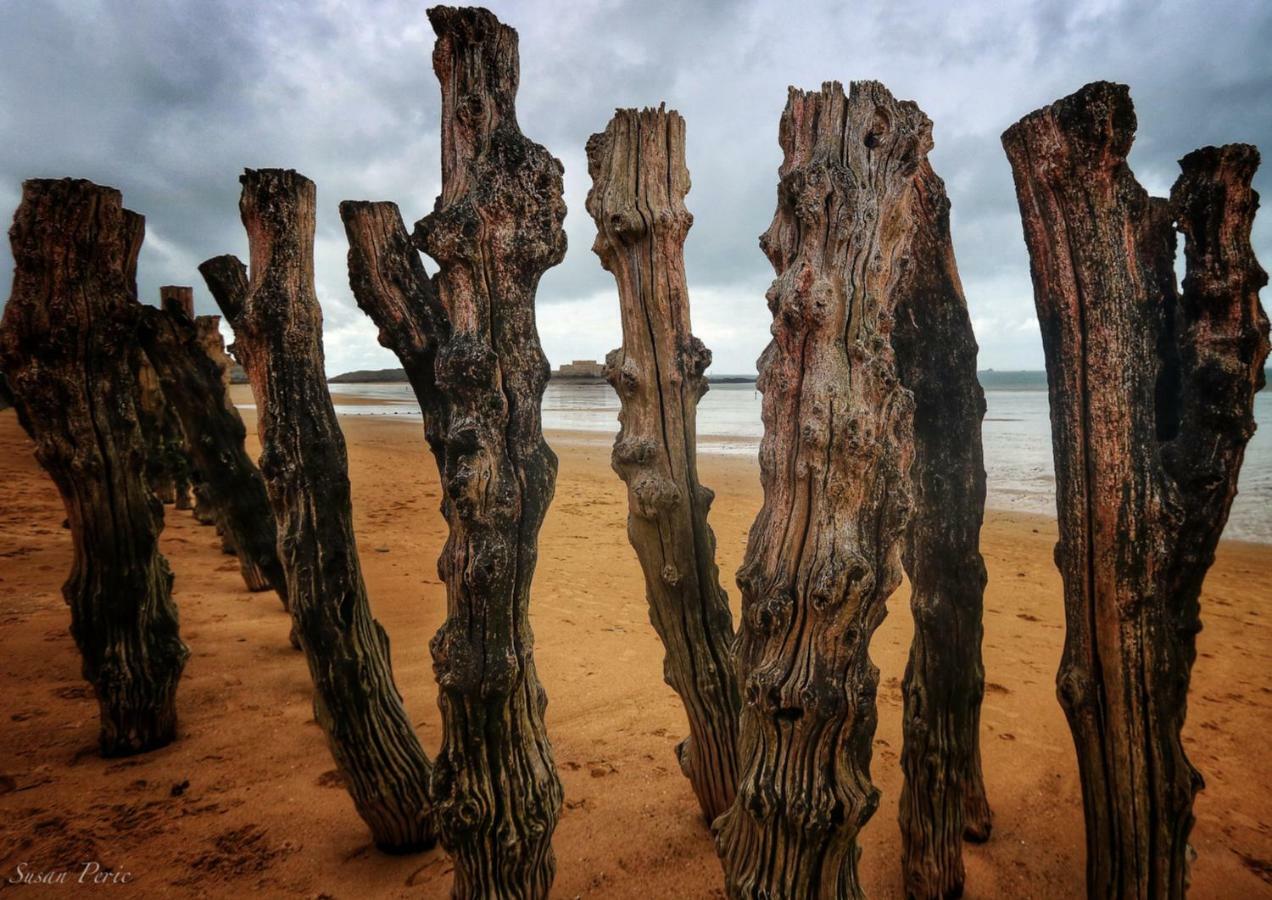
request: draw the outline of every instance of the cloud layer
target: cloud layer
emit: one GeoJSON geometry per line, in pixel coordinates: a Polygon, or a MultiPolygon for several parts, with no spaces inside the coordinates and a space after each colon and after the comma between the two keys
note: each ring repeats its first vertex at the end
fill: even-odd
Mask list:
{"type": "MultiPolygon", "coordinates": [[[[620,341],[614,284],[590,251],[595,229],[582,204],[589,186],[583,146],[618,107],[668,104],[686,117],[693,225],[686,249],[696,331],[715,352],[717,373],[749,372],[769,335],[764,293],[773,275],[756,242],[772,217],[778,164],[777,125],[789,85],[814,89],[824,80],[881,79],[896,95],[917,101],[935,122],[933,164],[947,182],[953,206],[954,241],[986,368],[1042,368],[1042,356],[1014,191],[998,135],[1020,116],[1099,78],[1130,84],[1140,123],[1131,166],[1153,194],[1168,192],[1182,154],[1201,145],[1247,140],[1272,152],[1272,7],[1262,0],[1198,3],[1041,0],[1030,3],[690,3],[653,0],[492,2],[491,7],[522,35],[519,119],[525,133],[546,146],[565,163],[570,250],[564,263],[544,276],[538,298],[545,349],[553,363],[602,355],[620,341]]],[[[296,167],[318,184],[317,287],[324,308],[328,372],[395,365],[348,293],[339,200],[393,199],[410,223],[428,212],[439,189],[438,86],[431,69],[433,35],[420,2],[72,2],[8,3],[0,43],[0,212],[16,207],[23,178],[77,176],[116,186],[149,224],[139,272],[143,299],[155,300],[161,283],[195,284],[198,311],[216,312],[195,270],[198,261],[223,252],[247,253],[238,216],[238,175],[244,166],[296,167]]],[[[1256,251],[1272,269],[1272,225],[1266,212],[1256,227],[1256,251]]],[[[0,248],[0,284],[11,280],[8,244],[0,248]]],[[[1265,197],[1272,188],[1271,162],[1255,181],[1265,197]]]]}

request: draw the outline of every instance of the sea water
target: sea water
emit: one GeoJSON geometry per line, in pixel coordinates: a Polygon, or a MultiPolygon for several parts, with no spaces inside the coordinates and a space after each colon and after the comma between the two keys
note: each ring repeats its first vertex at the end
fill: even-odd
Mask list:
{"type": "MultiPolygon", "coordinates": [[[[986,393],[987,412],[983,424],[984,457],[987,474],[987,507],[1055,515],[1055,487],[1048,400],[1044,372],[980,372],[980,379],[986,393]]],[[[1272,543],[1272,390],[1264,390],[1255,399],[1255,420],[1261,426],[1248,445],[1235,499],[1224,538],[1272,543]]],[[[762,435],[761,398],[753,383],[712,385],[697,409],[699,453],[755,455],[762,435]]],[[[591,433],[605,443],[617,433],[618,398],[608,384],[583,384],[555,381],[549,383],[544,399],[543,422],[545,430],[591,433]]],[[[330,385],[339,415],[421,415],[407,384],[370,385],[330,385]],[[340,404],[341,396],[358,396],[362,404],[340,404]]]]}

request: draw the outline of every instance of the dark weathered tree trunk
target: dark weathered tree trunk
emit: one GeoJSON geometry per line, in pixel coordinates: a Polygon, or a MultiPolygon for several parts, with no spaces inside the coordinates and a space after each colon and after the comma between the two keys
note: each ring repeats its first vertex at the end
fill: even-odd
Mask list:
{"type": "Polygon", "coordinates": [[[193,464],[200,477],[199,490],[235,549],[245,583],[252,592],[274,588],[287,606],[286,582],[277,552],[276,528],[262,476],[244,449],[246,431],[238,412],[226,393],[223,366],[206,352],[206,340],[192,316],[193,292],[189,287],[164,286],[161,290],[163,308],[142,307],[141,343],[160,380],[166,405],[177,414],[193,464]]]}
{"type": "Polygon", "coordinates": [[[1193,797],[1203,781],[1186,758],[1180,739],[1199,623],[1199,592],[1234,496],[1244,447],[1253,430],[1252,404],[1267,353],[1267,324],[1256,295],[1266,280],[1248,241],[1258,198],[1249,187],[1259,159],[1254,147],[1238,145],[1196,151],[1185,158],[1170,201],[1148,197],[1126,164],[1137,122],[1126,87],[1097,82],[1021,120],[1002,136],[1016,181],[1048,370],[1060,527],[1057,563],[1064,579],[1067,631],[1057,690],[1075,738],[1086,812],[1088,893],[1096,897],[1182,897],[1186,888],[1193,797]],[[1175,287],[1173,219],[1186,237],[1187,272],[1182,298],[1175,287]]]}
{"type": "Polygon", "coordinates": [[[838,83],[826,83],[819,93],[791,90],[779,133],[785,156],[780,172],[777,214],[760,243],[779,275],[768,292],[774,338],[760,358],[758,387],[764,392],[760,468],[765,497],[737,577],[744,597],[737,660],[744,703],[738,752],[741,771],[735,805],[719,820],[718,839],[730,897],[842,898],[859,896],[856,835],[878,806],[878,793],[869,779],[878,672],[868,657],[868,644],[901,577],[900,544],[910,506],[913,398],[898,382],[889,335],[913,228],[914,177],[931,144],[930,122],[913,103],[897,101],[877,82],[854,82],[847,98],[838,83]]]}
{"type": "Polygon", "coordinates": [[[194,501],[192,513],[195,519],[200,525],[209,526],[216,524],[216,515],[206,488],[201,479],[201,475],[196,472],[192,490],[194,501]]]}
{"type": "MultiPolygon", "coordinates": [[[[171,501],[177,510],[193,510],[193,465],[179,414],[160,390],[159,401],[159,418],[160,440],[163,456],[162,466],[166,477],[171,483],[171,501]]],[[[190,296],[173,299],[188,309],[188,315],[193,318],[193,291],[187,288],[190,296]]],[[[143,367],[150,370],[150,376],[162,387],[162,380],[149,363],[148,357],[144,354],[138,354],[144,362],[143,367]]],[[[171,287],[161,287],[161,303],[169,302],[166,292],[170,291],[171,287]]]]}
{"type": "MultiPolygon", "coordinates": [[[[221,381],[227,402],[229,402],[230,372],[235,363],[226,351],[219,327],[221,316],[206,315],[194,317],[198,343],[207,357],[222,371],[221,381]]],[[[216,514],[206,487],[196,473],[192,481],[192,493],[194,498],[193,517],[202,525],[216,525],[216,514]]],[[[237,407],[233,412],[237,416],[237,407]]]]}
{"type": "Polygon", "coordinates": [[[279,549],[292,613],[315,686],[315,715],[362,818],[366,821],[378,846],[389,852],[410,852],[433,843],[432,819],[427,793],[431,767],[408,719],[392,675],[387,634],[371,614],[356,550],[345,444],[326,385],[319,305],[313,287],[313,249],[316,193],[313,183],[292,170],[248,170],[242,177],[241,212],[251,251],[251,283],[235,257],[218,257],[199,266],[212,293],[231,324],[257,401],[262,448],[261,467],[279,531],[279,549]]]}
{"type": "Polygon", "coordinates": [[[540,275],[565,255],[561,166],[546,150],[522,135],[514,118],[518,71],[517,33],[484,10],[435,7],[428,14],[438,36],[433,65],[442,86],[442,191],[433,213],[417,224],[413,243],[436,259],[441,271],[430,283],[393,204],[345,203],[340,207],[350,241],[350,281],[359,304],[380,326],[380,341],[400,357],[424,411],[428,441],[439,464],[449,536],[437,568],[447,587],[449,616],[431,643],[445,733],[434,773],[432,793],[443,843],[454,857],[456,897],[546,897],[556,869],[550,843],[561,805],[561,790],[543,720],[546,697],[535,672],[528,606],[540,525],[553,494],[557,460],[542,438],[540,408],[549,369],[538,342],[533,305],[540,275]]]}
{"type": "Polygon", "coordinates": [[[612,454],[612,466],[628,485],[628,533],[644,572],[651,620],[666,649],[664,678],[683,700],[691,734],[676,750],[709,824],[732,805],[737,778],[736,741],[740,701],[731,653],[733,623],[715,560],[716,541],[706,519],[714,494],[699,483],[696,466],[696,405],[708,388],[704,373],[711,360],[710,352],[692,333],[682,246],[693,220],[683,201],[691,183],[684,159],[684,121],[676,112],[619,110],[604,133],[593,136],[586,147],[593,186],[586,204],[599,229],[594,250],[617,281],[624,343],[607,358],[607,377],[622,401],[621,428],[612,454]]]}
{"type": "Polygon", "coordinates": [[[174,504],[176,499],[176,482],[173,469],[173,454],[168,447],[173,439],[172,425],[176,422],[167,416],[162,392],[157,373],[144,355],[138,354],[132,357],[136,364],[135,378],[138,392],[138,415],[147,449],[147,454],[145,475],[150,489],[163,504],[174,504]]]}
{"type": "Polygon", "coordinates": [[[14,261],[13,289],[0,324],[0,364],[14,389],[20,420],[35,442],[37,459],[53,479],[63,499],[74,544],[73,570],[62,591],[71,608],[71,631],[82,655],[84,677],[93,685],[100,707],[100,743],[103,754],[116,757],[169,744],[176,732],[175,692],[188,652],[179,637],[177,609],[171,599],[172,574],[157,545],[163,522],[162,506],[146,483],[146,447],[139,420],[139,393],[136,380],[134,263],[144,232],[143,218],[122,208],[120,192],[85,181],[65,179],[26,181],[10,235],[14,261]]]}
{"type": "Polygon", "coordinates": [[[913,213],[916,227],[907,270],[898,299],[893,344],[900,383],[914,394],[914,460],[911,470],[913,509],[901,558],[910,579],[915,632],[903,684],[904,700],[902,766],[905,778],[899,804],[906,894],[913,898],[960,897],[964,880],[962,839],[987,840],[991,827],[979,752],[979,717],[985,682],[981,653],[983,595],[987,573],[978,547],[986,494],[981,428],[986,402],[976,374],[977,348],[951,242],[948,201],[944,184],[925,160],[914,183],[913,213]]]}

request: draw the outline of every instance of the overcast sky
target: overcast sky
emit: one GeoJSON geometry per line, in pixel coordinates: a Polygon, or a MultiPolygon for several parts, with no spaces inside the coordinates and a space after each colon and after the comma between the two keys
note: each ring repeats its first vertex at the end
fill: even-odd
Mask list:
{"type": "MultiPolygon", "coordinates": [[[[1131,165],[1150,192],[1167,193],[1183,153],[1202,145],[1246,140],[1272,151],[1272,3],[1262,0],[1192,3],[1110,2],[850,3],[541,0],[489,4],[521,36],[520,124],[564,162],[569,253],[540,283],[538,319],[545,349],[554,366],[572,358],[600,358],[620,341],[615,285],[590,250],[596,230],[582,203],[589,186],[583,146],[619,106],[670,105],[685,116],[694,226],[685,245],[695,330],[715,352],[715,374],[750,372],[769,335],[764,293],[774,275],[756,240],[772,218],[778,163],[777,128],[788,85],[815,89],[824,80],[880,79],[900,98],[916,100],[934,121],[933,164],[950,187],[955,247],[981,350],[981,368],[1042,368],[1042,355],[1017,207],[999,134],[1020,116],[1099,78],[1129,83],[1140,123],[1131,165]]],[[[238,215],[238,175],[244,167],[294,167],[318,183],[317,289],[325,313],[328,372],[397,365],[349,294],[338,202],[344,199],[394,199],[409,225],[429,211],[439,190],[439,89],[430,65],[434,37],[421,2],[119,2],[0,0],[0,210],[9,217],[24,178],[75,176],[118,187],[148,222],[139,275],[143,299],[155,303],[159,284],[194,284],[198,312],[217,311],[195,269],[200,260],[229,251],[246,258],[246,240],[238,215]]],[[[1256,250],[1272,269],[1272,213],[1256,224],[1256,250]]],[[[11,283],[8,242],[0,250],[0,285],[11,283]]],[[[1265,197],[1272,196],[1272,162],[1255,179],[1265,197]]]]}

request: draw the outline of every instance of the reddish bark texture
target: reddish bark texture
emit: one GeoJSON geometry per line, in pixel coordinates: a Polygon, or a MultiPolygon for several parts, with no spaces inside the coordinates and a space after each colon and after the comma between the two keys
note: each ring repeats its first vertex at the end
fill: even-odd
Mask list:
{"type": "Polygon", "coordinates": [[[124,209],[120,192],[85,181],[66,179],[26,181],[10,234],[14,263],[13,289],[0,324],[0,365],[14,391],[20,421],[35,442],[36,457],[55,483],[64,502],[74,547],[73,571],[62,589],[71,610],[71,632],[81,653],[84,676],[93,686],[100,708],[100,746],[104,755],[116,757],[169,744],[176,732],[175,692],[188,652],[178,635],[178,612],[171,598],[172,574],[157,545],[164,514],[146,479],[147,449],[140,424],[136,342],[135,265],[145,228],[142,217],[124,209]]]}
{"type": "Polygon", "coordinates": [[[593,250],[617,280],[624,344],[607,357],[607,376],[622,401],[621,427],[613,450],[612,465],[628,486],[628,534],[644,572],[651,620],[666,649],[664,678],[683,700],[691,734],[676,748],[680,764],[691,784],[709,824],[732,805],[737,777],[736,740],[740,702],[731,655],[734,627],[715,559],[716,541],[706,519],[714,495],[698,481],[696,462],[696,406],[708,388],[705,373],[711,353],[691,332],[688,290],[682,248],[693,218],[683,204],[691,183],[684,159],[684,122],[678,113],[660,110],[618,110],[604,133],[594,135],[586,146],[593,185],[586,204],[599,229],[593,250]]]}
{"type": "Polygon", "coordinates": [[[991,827],[979,751],[979,713],[984,690],[984,671],[981,658],[982,616],[986,569],[978,547],[986,493],[981,431],[986,402],[976,374],[977,347],[954,256],[949,223],[950,204],[943,183],[925,159],[914,182],[913,214],[916,227],[898,309],[893,341],[901,383],[914,394],[914,461],[911,471],[914,504],[902,557],[910,582],[915,632],[903,684],[904,700],[902,766],[905,777],[899,805],[906,893],[915,899],[961,896],[964,880],[962,839],[987,840],[991,827]]]}
{"type": "Polygon", "coordinates": [[[846,898],[859,896],[856,835],[877,807],[878,793],[869,778],[878,671],[868,657],[868,644],[901,577],[900,548],[909,512],[913,401],[898,381],[890,338],[913,229],[914,178],[931,144],[929,119],[911,102],[898,102],[877,82],[856,82],[847,97],[838,83],[826,83],[820,92],[791,91],[779,134],[785,156],[780,172],[777,214],[760,243],[779,274],[768,293],[774,337],[758,364],[765,430],[759,454],[765,501],[752,529],[738,580],[744,596],[737,673],[743,690],[737,801],[717,824],[730,897],[846,898]]]}
{"type": "Polygon", "coordinates": [[[1203,786],[1180,741],[1199,619],[1199,592],[1229,511],[1246,442],[1253,432],[1252,398],[1262,383],[1268,324],[1256,297],[1266,280],[1248,241],[1258,196],[1250,188],[1259,153],[1245,144],[1205,149],[1186,155],[1170,201],[1149,197],[1126,164],[1137,122],[1126,86],[1099,82],[1025,117],[1002,136],[1016,181],[1047,360],[1061,536],[1056,555],[1065,586],[1067,632],[1057,691],[1074,733],[1086,811],[1088,892],[1095,897],[1181,897],[1186,889],[1193,796],[1203,786]],[[1187,270],[1181,295],[1175,286],[1175,226],[1185,235],[1187,270]]]}
{"type": "Polygon", "coordinates": [[[522,136],[514,114],[519,71],[517,33],[486,10],[437,7],[428,12],[437,36],[433,62],[442,90],[442,191],[433,213],[416,224],[413,245],[436,259],[440,272],[429,280],[392,203],[344,203],[341,208],[350,242],[350,281],[360,305],[379,325],[381,342],[399,355],[425,414],[427,435],[445,491],[442,509],[451,530],[437,568],[447,587],[448,619],[431,644],[444,724],[443,746],[436,760],[432,788],[442,840],[455,861],[454,896],[546,898],[556,869],[550,841],[560,812],[561,790],[543,720],[547,697],[536,675],[528,611],[539,529],[555,488],[556,458],[542,438],[540,408],[549,370],[536,333],[534,303],[539,277],[565,255],[561,166],[543,147],[522,136]]]}
{"type": "Polygon", "coordinates": [[[245,172],[240,208],[251,252],[251,282],[237,258],[219,256],[199,268],[235,332],[237,349],[247,371],[258,408],[262,450],[261,467],[279,532],[278,545],[293,618],[315,687],[315,715],[357,808],[379,847],[390,852],[407,852],[429,846],[434,838],[427,789],[431,768],[408,719],[392,675],[387,634],[371,614],[356,549],[345,445],[326,385],[321,328],[322,316],[314,290],[313,255],[316,191],[312,182],[291,170],[265,169],[245,172]]]}

